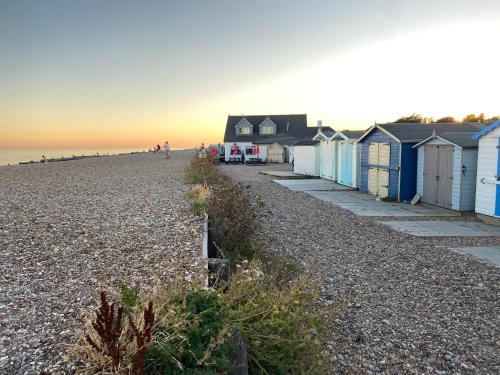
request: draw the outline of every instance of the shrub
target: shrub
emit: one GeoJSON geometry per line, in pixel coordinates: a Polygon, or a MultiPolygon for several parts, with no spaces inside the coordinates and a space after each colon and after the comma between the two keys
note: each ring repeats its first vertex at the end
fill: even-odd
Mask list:
{"type": "Polygon", "coordinates": [[[193,184],[201,184],[214,181],[218,176],[218,171],[216,166],[214,162],[208,158],[193,158],[190,164],[185,172],[185,177],[187,182],[193,184]]]}
{"type": "Polygon", "coordinates": [[[274,282],[273,276],[264,275],[257,269],[250,267],[235,274],[230,280],[227,286],[227,292],[221,296],[225,301],[229,323],[233,330],[238,330],[244,337],[248,347],[249,371],[253,374],[287,374],[322,373],[322,359],[320,355],[321,338],[323,323],[328,318],[315,307],[318,296],[317,288],[304,279],[296,279],[282,288],[278,287],[274,282]]]}
{"type": "MultiPolygon", "coordinates": [[[[114,366],[109,359],[86,340],[82,340],[81,345],[74,353],[96,372],[106,372],[140,374],[144,373],[183,374],[220,374],[229,372],[232,365],[230,358],[234,343],[231,338],[235,332],[239,332],[247,345],[250,374],[298,374],[320,372],[321,362],[319,355],[320,338],[323,317],[316,308],[317,291],[314,287],[303,279],[296,279],[279,288],[272,276],[263,274],[257,266],[244,262],[226,285],[219,285],[219,289],[211,289],[195,286],[181,288],[170,285],[155,289],[149,294],[138,294],[136,304],[128,310],[128,324],[124,324],[115,346],[121,347],[119,365],[114,366]]],[[[84,335],[96,336],[96,330],[89,324],[84,335]]]]}
{"type": "Polygon", "coordinates": [[[210,195],[210,188],[206,185],[198,184],[193,187],[187,194],[189,200],[191,204],[191,211],[196,215],[203,216],[207,209],[207,202],[210,195]]]}
{"type": "Polygon", "coordinates": [[[263,246],[262,240],[259,234],[261,227],[261,218],[266,214],[266,210],[262,196],[251,193],[249,187],[224,176],[218,179],[212,186],[210,195],[208,199],[208,205],[207,210],[210,220],[210,229],[212,240],[220,250],[220,255],[233,260],[244,259],[252,259],[263,246]]]}

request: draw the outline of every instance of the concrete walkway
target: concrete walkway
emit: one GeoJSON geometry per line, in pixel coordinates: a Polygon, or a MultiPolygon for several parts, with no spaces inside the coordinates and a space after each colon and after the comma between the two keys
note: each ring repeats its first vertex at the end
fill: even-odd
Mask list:
{"type": "Polygon", "coordinates": [[[472,255],[483,260],[500,268],[500,246],[494,246],[492,247],[469,247],[455,248],[451,248],[451,250],[461,254],[467,254],[472,255]]]}
{"type": "Polygon", "coordinates": [[[260,171],[261,174],[276,178],[291,179],[319,179],[319,177],[311,176],[304,175],[295,173],[291,171],[283,171],[277,170],[279,171],[260,171]]]}
{"type": "Polygon", "coordinates": [[[381,223],[399,231],[419,237],[453,237],[458,236],[463,237],[476,236],[500,236],[500,227],[483,223],[459,221],[445,221],[432,220],[428,221],[386,221],[381,223]]]}
{"type": "Polygon", "coordinates": [[[293,191],[302,191],[306,192],[313,191],[323,191],[346,190],[352,190],[353,188],[347,186],[341,185],[329,180],[321,179],[307,179],[305,180],[272,180],[275,182],[293,191]]]}
{"type": "Polygon", "coordinates": [[[337,205],[354,213],[361,216],[388,217],[402,217],[441,216],[459,216],[456,212],[429,205],[420,204],[416,205],[392,202],[377,201],[375,196],[357,191],[304,191],[307,193],[323,201],[337,205]]]}

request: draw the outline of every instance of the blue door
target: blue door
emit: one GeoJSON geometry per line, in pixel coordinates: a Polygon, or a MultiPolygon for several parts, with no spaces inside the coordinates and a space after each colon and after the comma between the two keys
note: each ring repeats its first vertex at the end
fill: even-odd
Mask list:
{"type": "Polygon", "coordinates": [[[347,185],[352,186],[352,151],[353,145],[350,143],[342,143],[341,146],[342,160],[341,183],[347,185]]]}
{"type": "MultiPolygon", "coordinates": [[[[500,216],[500,185],[496,184],[496,193],[495,212],[495,216],[500,216]]],[[[496,175],[497,184],[499,180],[500,182],[500,138],[499,140],[497,150],[497,171],[496,175]]]]}

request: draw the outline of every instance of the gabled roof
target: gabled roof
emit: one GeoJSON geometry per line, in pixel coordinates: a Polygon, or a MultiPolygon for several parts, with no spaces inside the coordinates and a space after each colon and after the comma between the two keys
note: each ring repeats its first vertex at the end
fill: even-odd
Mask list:
{"type": "Polygon", "coordinates": [[[484,135],[485,135],[497,128],[500,127],[500,120],[498,120],[485,127],[481,130],[475,133],[472,138],[477,140],[484,135]]]}
{"type": "Polygon", "coordinates": [[[476,133],[472,132],[444,132],[439,134],[434,134],[413,146],[413,148],[417,148],[434,139],[440,139],[444,141],[463,148],[478,148],[478,140],[472,139],[472,135],[476,133]]]}
{"type": "Polygon", "coordinates": [[[317,128],[307,128],[307,114],[297,114],[295,115],[267,115],[235,116],[228,116],[226,126],[224,138],[224,142],[253,142],[257,140],[260,140],[269,135],[260,135],[259,130],[259,125],[268,117],[276,126],[276,135],[285,134],[293,135],[297,139],[314,136],[317,128]],[[253,125],[253,134],[247,135],[236,135],[235,125],[239,123],[244,118],[253,125]]]}
{"type": "Polygon", "coordinates": [[[337,131],[330,139],[336,138],[339,137],[346,140],[355,140],[359,139],[362,135],[364,135],[366,131],[365,130],[361,130],[357,131],[358,130],[344,130],[342,131],[337,131]]]}
{"type": "Polygon", "coordinates": [[[446,132],[476,132],[484,127],[484,124],[478,123],[431,123],[427,124],[413,123],[389,123],[385,124],[377,124],[368,129],[358,141],[360,141],[369,135],[374,129],[379,129],[390,136],[397,141],[403,143],[412,143],[419,142],[431,136],[434,131],[439,134],[446,132]]]}
{"type": "Polygon", "coordinates": [[[315,136],[314,135],[313,140],[319,140],[324,139],[326,140],[332,138],[335,133],[335,132],[331,127],[327,126],[325,127],[317,128],[317,132],[315,136]]]}

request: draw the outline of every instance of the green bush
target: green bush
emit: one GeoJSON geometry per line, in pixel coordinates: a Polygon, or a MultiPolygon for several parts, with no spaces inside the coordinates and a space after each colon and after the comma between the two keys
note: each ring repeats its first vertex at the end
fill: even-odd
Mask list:
{"type": "Polygon", "coordinates": [[[263,243],[259,233],[261,230],[261,219],[267,212],[265,206],[264,201],[260,195],[252,194],[249,187],[234,181],[227,177],[221,176],[211,187],[211,193],[207,202],[207,210],[210,222],[210,229],[213,241],[220,250],[220,255],[231,260],[252,259],[263,248],[263,243]]]}
{"type": "Polygon", "coordinates": [[[148,369],[156,373],[171,374],[183,373],[210,374],[224,373],[229,367],[229,357],[232,347],[223,340],[227,330],[225,319],[217,294],[213,291],[198,289],[194,289],[186,293],[178,292],[169,300],[169,310],[174,311],[169,320],[170,325],[157,327],[154,333],[155,339],[155,345],[151,346],[148,352],[146,361],[148,369]]]}
{"type": "Polygon", "coordinates": [[[186,169],[185,173],[185,177],[187,182],[193,184],[199,184],[210,183],[216,179],[219,174],[216,166],[214,162],[209,158],[192,158],[190,165],[186,169]]]}
{"type": "Polygon", "coordinates": [[[249,268],[233,276],[227,286],[227,292],[222,295],[227,309],[227,318],[232,329],[241,332],[246,341],[248,348],[249,368],[250,374],[289,374],[322,373],[323,362],[320,353],[322,329],[326,316],[314,307],[318,296],[317,289],[304,279],[296,279],[288,283],[282,288],[278,287],[273,276],[260,275],[260,270],[249,268]]]}
{"type": "MultiPolygon", "coordinates": [[[[127,315],[141,329],[145,306],[150,306],[154,314],[154,323],[151,330],[151,339],[148,343],[143,366],[147,373],[156,374],[226,374],[231,367],[230,357],[233,347],[229,338],[235,332],[240,332],[247,346],[250,374],[292,374],[321,373],[320,341],[324,318],[316,308],[317,292],[311,284],[299,278],[289,282],[283,287],[278,286],[273,276],[264,275],[256,265],[243,262],[227,284],[219,285],[217,289],[207,289],[199,286],[177,287],[167,285],[148,294],[134,294],[129,287],[124,288],[117,305],[129,304],[127,315]],[[131,294],[138,299],[130,298],[131,294]]],[[[113,371],[117,373],[128,373],[138,349],[129,326],[125,325],[117,343],[122,350],[119,368],[113,366],[109,359],[83,339],[83,346],[75,351],[80,361],[87,363],[94,372],[113,371]]],[[[95,328],[90,320],[82,337],[95,336],[95,328]]]]}

